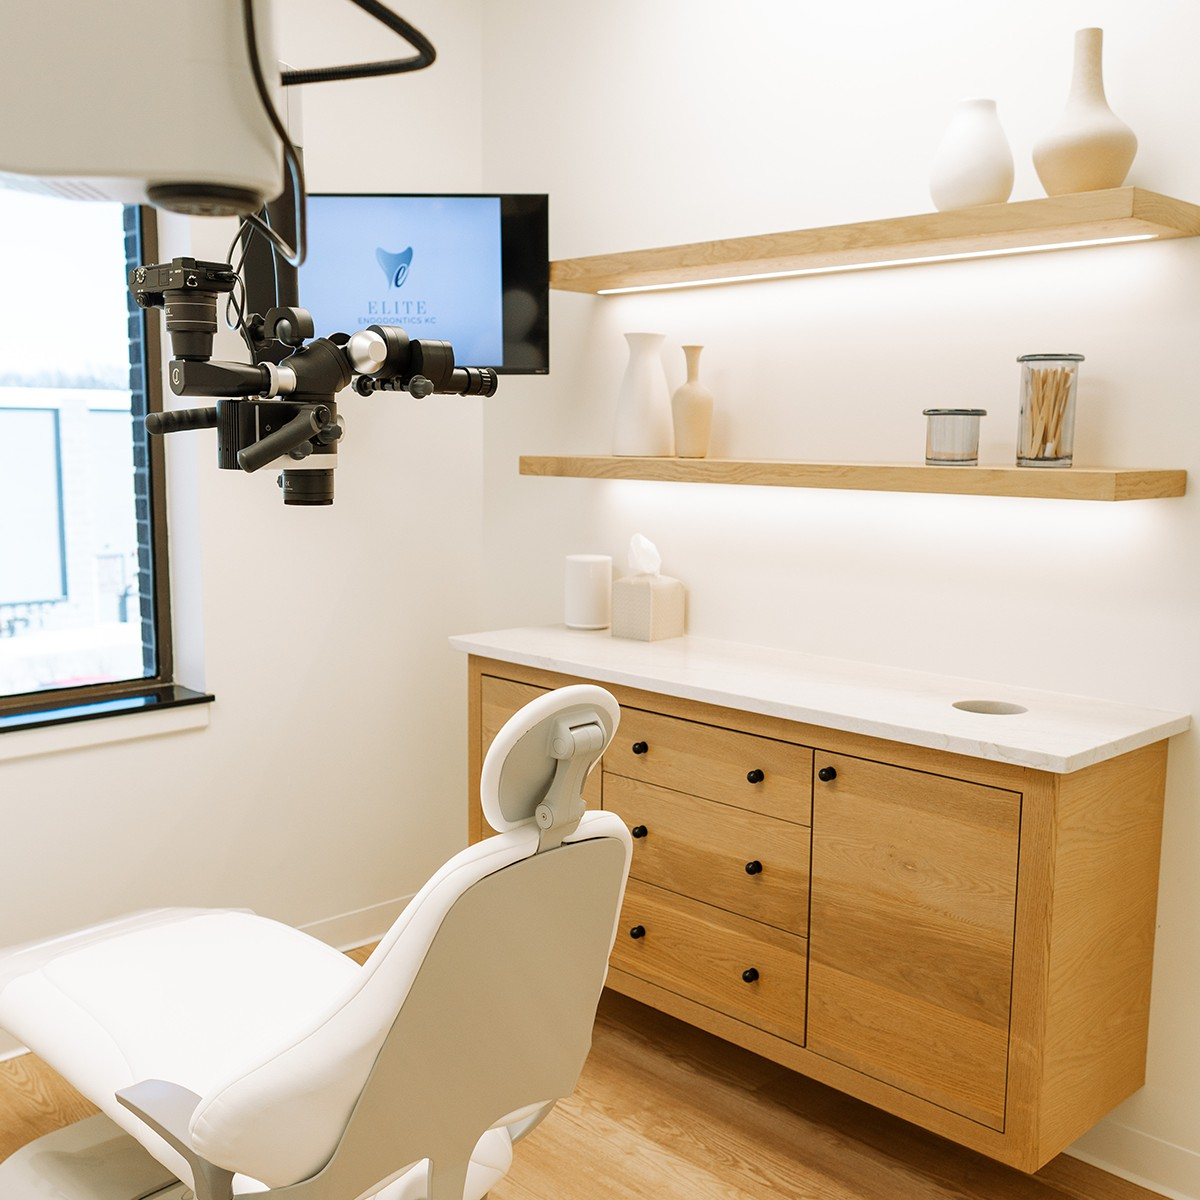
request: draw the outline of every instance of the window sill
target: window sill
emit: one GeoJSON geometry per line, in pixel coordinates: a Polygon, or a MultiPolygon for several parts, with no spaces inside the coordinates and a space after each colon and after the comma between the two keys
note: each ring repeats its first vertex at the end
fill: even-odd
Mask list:
{"type": "Polygon", "coordinates": [[[42,709],[0,716],[0,761],[29,757],[204,728],[209,724],[209,704],[215,699],[212,695],[177,686],[165,686],[100,702],[42,709]]]}

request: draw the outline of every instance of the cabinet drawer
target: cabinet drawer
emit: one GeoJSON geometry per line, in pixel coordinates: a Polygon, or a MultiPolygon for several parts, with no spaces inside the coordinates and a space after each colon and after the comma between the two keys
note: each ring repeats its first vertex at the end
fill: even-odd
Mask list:
{"type": "Polygon", "coordinates": [[[809,828],[611,774],[605,780],[604,805],[635,830],[632,877],[799,935],[806,935],[808,918],[810,839],[809,828]]]}
{"type": "Polygon", "coordinates": [[[804,825],[810,824],[812,787],[812,750],[799,745],[632,708],[624,708],[619,733],[604,758],[605,771],[804,825]]]}
{"type": "Polygon", "coordinates": [[[611,962],[614,966],[727,1015],[799,1045],[804,1045],[807,940],[682,897],[638,881],[629,881],[611,962]],[[745,972],[758,974],[749,981],[743,978],[745,972]]]}
{"type": "MultiPolygon", "coordinates": [[[[544,694],[549,689],[492,676],[483,676],[481,680],[480,759],[481,763],[493,741],[507,720],[527,703],[544,694]]],[[[589,809],[601,808],[601,768],[596,766],[585,783],[582,793],[589,809]]],[[[486,835],[492,832],[485,822],[483,831],[486,835]]]]}

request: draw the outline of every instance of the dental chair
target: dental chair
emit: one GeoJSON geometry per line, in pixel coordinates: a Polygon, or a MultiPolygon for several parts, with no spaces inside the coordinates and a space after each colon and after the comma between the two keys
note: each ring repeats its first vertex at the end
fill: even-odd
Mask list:
{"type": "Polygon", "coordinates": [[[586,810],[580,788],[617,729],[619,707],[604,689],[580,684],[542,695],[507,721],[486,756],[480,781],[484,814],[497,834],[455,855],[415,896],[363,965],[294,929],[240,910],[168,909],[136,914],[51,940],[0,951],[0,1025],[49,1063],[101,1110],[101,1114],[40,1139],[0,1164],[0,1200],[183,1200],[221,1200],[253,1192],[268,1200],[478,1200],[508,1172],[514,1144],[573,1090],[587,1055],[632,854],[630,834],[615,814],[586,810]]]}

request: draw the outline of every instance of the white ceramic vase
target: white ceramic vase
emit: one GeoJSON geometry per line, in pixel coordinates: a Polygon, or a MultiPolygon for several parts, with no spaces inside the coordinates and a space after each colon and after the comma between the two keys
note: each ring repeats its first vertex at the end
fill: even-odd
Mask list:
{"type": "Polygon", "coordinates": [[[699,381],[699,361],[703,347],[698,345],[686,345],[682,347],[685,356],[687,379],[673,394],[671,400],[676,456],[686,458],[702,458],[707,455],[712,423],[714,399],[712,393],[699,381]]]}
{"type": "Polygon", "coordinates": [[[934,205],[940,211],[1007,202],[1015,180],[1013,156],[999,119],[995,100],[974,98],[958,102],[931,165],[930,190],[934,205]]]}
{"type": "Polygon", "coordinates": [[[630,355],[618,395],[613,445],[614,456],[671,456],[674,452],[673,426],[669,390],[660,350],[666,335],[655,333],[625,333],[630,355]]]}
{"type": "Polygon", "coordinates": [[[1136,153],[1137,140],[1132,130],[1110,110],[1105,94],[1102,73],[1102,29],[1086,28],[1076,31],[1073,72],[1066,107],[1053,130],[1035,144],[1032,160],[1046,193],[1051,196],[1118,187],[1123,184],[1136,153]]]}

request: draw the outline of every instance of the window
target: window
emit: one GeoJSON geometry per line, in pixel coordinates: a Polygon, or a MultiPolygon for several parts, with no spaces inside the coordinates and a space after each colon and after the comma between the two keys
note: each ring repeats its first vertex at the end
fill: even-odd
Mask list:
{"type": "Polygon", "coordinates": [[[22,712],[84,706],[128,697],[131,705],[171,683],[172,663],[167,589],[161,443],[146,434],[142,418],[160,405],[159,315],[142,311],[127,294],[127,270],[138,262],[156,261],[153,219],[138,208],[99,202],[80,202],[0,189],[0,330],[0,674],[0,719],[22,712]]]}

